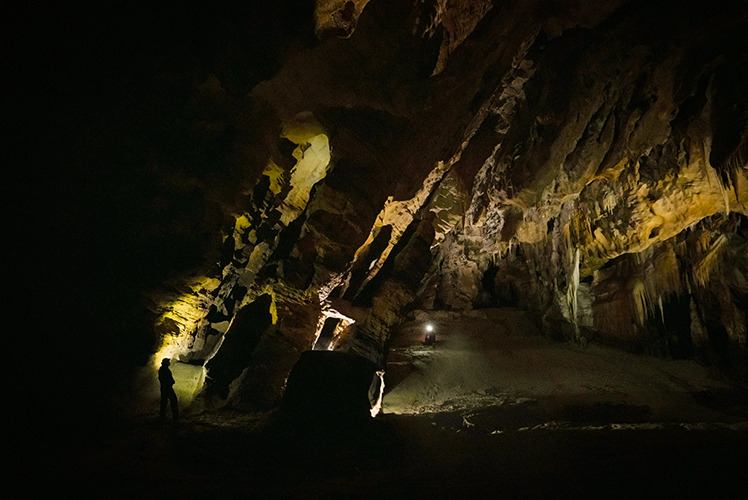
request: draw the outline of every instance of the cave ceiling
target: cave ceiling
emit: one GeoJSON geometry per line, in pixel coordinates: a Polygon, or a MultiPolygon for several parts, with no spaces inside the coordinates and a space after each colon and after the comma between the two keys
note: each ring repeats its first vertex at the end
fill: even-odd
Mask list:
{"type": "Polygon", "coordinates": [[[127,140],[129,170],[92,180],[110,195],[105,208],[116,214],[108,231],[130,244],[112,254],[113,266],[130,267],[114,276],[142,275],[128,282],[146,298],[146,322],[155,333],[153,357],[167,356],[208,372],[194,387],[216,405],[229,398],[250,405],[273,405],[299,353],[312,348],[327,319],[338,318],[327,334],[330,346],[382,363],[390,334],[411,310],[458,310],[511,306],[533,311],[545,333],[569,339],[593,338],[643,350],[658,340],[670,315],[690,316],[689,354],[700,349],[727,367],[745,353],[748,280],[748,133],[746,32],[748,11],[744,2],[532,1],[457,0],[453,1],[319,0],[296,8],[256,4],[224,18],[214,13],[203,23],[215,30],[196,41],[186,35],[163,51],[134,65],[139,71],[126,82],[147,98],[134,104],[142,130],[127,140]],[[710,347],[719,336],[721,349],[710,347]]]}

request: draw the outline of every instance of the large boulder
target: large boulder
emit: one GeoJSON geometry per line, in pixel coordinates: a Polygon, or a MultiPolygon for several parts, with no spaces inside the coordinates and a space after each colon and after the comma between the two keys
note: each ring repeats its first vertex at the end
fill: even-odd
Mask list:
{"type": "Polygon", "coordinates": [[[306,351],[301,356],[289,375],[280,411],[281,418],[303,426],[313,426],[319,430],[356,426],[371,419],[372,402],[370,398],[370,389],[377,380],[377,366],[369,360],[349,353],[336,351],[306,351]]]}

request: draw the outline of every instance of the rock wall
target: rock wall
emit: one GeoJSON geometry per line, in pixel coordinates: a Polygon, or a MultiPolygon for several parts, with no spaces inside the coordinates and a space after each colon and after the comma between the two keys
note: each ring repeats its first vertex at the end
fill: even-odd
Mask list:
{"type": "MultiPolygon", "coordinates": [[[[748,164],[745,33],[748,10],[741,2],[607,2],[604,8],[575,1],[417,1],[376,0],[369,2],[318,2],[315,12],[317,42],[291,45],[278,68],[232,103],[233,163],[239,181],[218,188],[225,223],[207,265],[177,281],[175,294],[154,293],[150,309],[165,347],[154,354],[206,367],[206,389],[197,399],[211,407],[228,403],[256,407],[276,405],[292,365],[314,345],[328,316],[346,319],[328,346],[383,363],[390,335],[411,309],[467,309],[510,305],[533,311],[545,333],[561,339],[593,339],[660,356],[697,357],[745,381],[746,301],[748,294],[748,164]],[[247,310],[264,304],[246,327],[247,310]]],[[[226,83],[213,73],[195,92],[214,96],[226,83]]]]}

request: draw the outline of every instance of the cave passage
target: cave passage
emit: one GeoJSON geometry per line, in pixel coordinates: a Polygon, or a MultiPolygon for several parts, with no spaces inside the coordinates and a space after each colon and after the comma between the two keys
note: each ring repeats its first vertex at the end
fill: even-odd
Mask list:
{"type": "Polygon", "coordinates": [[[23,488],[69,486],[83,497],[298,498],[693,497],[698,485],[709,490],[705,498],[745,498],[748,424],[748,101],[748,1],[614,0],[351,0],[251,0],[232,7],[144,7],[126,2],[36,8],[6,18],[22,28],[8,51],[9,96],[21,110],[4,121],[25,134],[16,173],[19,215],[8,216],[31,235],[7,236],[20,249],[12,259],[12,326],[7,354],[24,384],[5,401],[29,433],[20,441],[28,463],[8,453],[23,488]],[[158,425],[157,366],[171,358],[181,423],[158,425]],[[436,342],[423,342],[426,325],[433,325],[436,342]]]}
{"type": "Polygon", "coordinates": [[[329,350],[334,339],[333,337],[336,329],[341,322],[341,318],[329,317],[325,321],[322,329],[313,347],[313,350],[329,350]]]}

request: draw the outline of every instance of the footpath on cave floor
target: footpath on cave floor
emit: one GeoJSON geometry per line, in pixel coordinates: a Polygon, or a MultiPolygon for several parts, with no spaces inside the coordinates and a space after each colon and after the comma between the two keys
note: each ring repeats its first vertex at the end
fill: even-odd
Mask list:
{"type": "Polygon", "coordinates": [[[538,426],[572,428],[601,425],[640,428],[680,425],[709,427],[748,428],[748,401],[743,392],[693,360],[675,360],[631,353],[591,343],[583,346],[569,342],[559,342],[540,335],[526,313],[512,309],[475,310],[471,315],[421,312],[411,321],[403,325],[393,338],[388,359],[383,412],[404,415],[430,415],[435,422],[455,428],[500,432],[538,426]],[[424,345],[424,335],[429,324],[437,334],[435,345],[424,345]]]}

